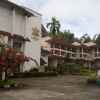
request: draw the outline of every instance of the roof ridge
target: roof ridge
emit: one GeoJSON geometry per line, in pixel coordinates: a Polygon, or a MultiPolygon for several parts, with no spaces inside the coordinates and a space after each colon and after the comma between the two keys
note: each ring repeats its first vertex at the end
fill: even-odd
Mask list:
{"type": "Polygon", "coordinates": [[[20,8],[28,13],[32,16],[35,16],[34,13],[41,16],[41,14],[28,7],[25,6],[14,2],[10,0],[1,0],[7,2],[15,6],[20,8]]]}

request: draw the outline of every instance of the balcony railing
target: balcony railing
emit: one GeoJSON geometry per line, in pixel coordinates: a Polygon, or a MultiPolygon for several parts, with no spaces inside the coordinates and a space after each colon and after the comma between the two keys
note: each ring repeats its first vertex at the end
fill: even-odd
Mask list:
{"type": "Polygon", "coordinates": [[[89,53],[83,52],[85,51],[81,52],[76,52],[78,51],[74,52],[70,51],[72,50],[69,51],[61,49],[55,48],[50,48],[51,53],[49,54],[52,55],[53,55],[61,57],[66,57],[68,53],[69,56],[67,56],[71,59],[80,59],[89,60],[100,59],[100,52],[89,53]]]}
{"type": "Polygon", "coordinates": [[[100,52],[96,52],[95,54],[94,52],[94,58],[96,59],[100,59],[100,52]]]}
{"type": "Polygon", "coordinates": [[[90,54],[82,52],[78,53],[79,52],[72,52],[72,54],[70,54],[70,58],[73,59],[79,59],[88,60],[92,60],[93,58],[90,54]]]}
{"type": "Polygon", "coordinates": [[[50,51],[51,51],[50,55],[52,55],[60,57],[66,57],[66,50],[55,48],[51,48],[50,51]]]}

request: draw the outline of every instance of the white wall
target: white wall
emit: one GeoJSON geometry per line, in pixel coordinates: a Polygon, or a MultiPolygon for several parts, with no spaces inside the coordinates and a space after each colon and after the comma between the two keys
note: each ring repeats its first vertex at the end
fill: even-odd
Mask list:
{"type": "Polygon", "coordinates": [[[48,36],[41,38],[41,45],[42,47],[48,49],[49,51],[51,47],[50,43],[46,42],[50,39],[52,39],[48,36]]]}
{"type": "Polygon", "coordinates": [[[25,16],[24,16],[22,11],[15,10],[15,16],[14,17],[15,17],[13,21],[13,13],[14,15],[13,10],[10,6],[9,6],[6,4],[0,2],[0,30],[14,34],[16,34],[23,35],[25,32],[25,16]],[[13,22],[14,20],[14,24],[13,22]]]}
{"type": "Polygon", "coordinates": [[[26,20],[24,15],[21,13],[23,12],[17,11],[15,13],[15,21],[14,25],[15,23],[14,28],[14,33],[20,35],[24,36],[25,32],[25,24],[26,20]]]}
{"type": "Polygon", "coordinates": [[[38,40],[33,39],[32,36],[32,28],[34,28],[34,27],[38,29],[40,32],[41,34],[41,17],[32,17],[28,19],[27,20],[27,35],[26,33],[27,37],[29,37],[31,41],[32,42],[27,42],[26,44],[25,53],[26,55],[32,57],[33,58],[38,62],[39,66],[36,65],[36,63],[31,61],[27,63],[26,61],[24,68],[24,71],[29,70],[32,68],[39,68],[40,64],[40,60],[41,50],[40,44],[41,40],[40,42],[41,38],[41,35],[38,39],[38,40]]]}
{"type": "MultiPolygon", "coordinates": [[[[0,3],[0,30],[3,31],[9,32],[13,34],[17,34],[28,37],[31,41],[32,42],[26,42],[25,49],[24,47],[25,53],[26,55],[35,59],[36,59],[36,60],[40,66],[40,54],[41,52],[40,43],[41,35],[38,40],[36,40],[32,39],[32,27],[36,27],[40,32],[41,34],[41,16],[33,17],[27,17],[27,19],[25,15],[22,14],[24,13],[20,11],[15,9],[15,12],[13,12],[14,10],[9,6],[8,5],[1,2],[0,3]]],[[[28,62],[28,64],[26,63],[23,69],[23,71],[28,70],[29,70],[33,67],[37,67],[34,62],[30,62],[32,61],[28,62]]]]}
{"type": "Polygon", "coordinates": [[[8,32],[11,32],[12,28],[11,30],[12,26],[12,19],[11,16],[12,18],[12,13],[10,9],[10,8],[5,6],[5,7],[1,5],[3,4],[0,4],[0,30],[8,32]]]}

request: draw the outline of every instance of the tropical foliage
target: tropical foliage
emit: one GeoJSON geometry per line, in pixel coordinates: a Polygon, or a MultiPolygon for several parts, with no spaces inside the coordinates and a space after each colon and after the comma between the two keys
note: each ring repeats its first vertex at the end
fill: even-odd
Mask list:
{"type": "Polygon", "coordinates": [[[28,57],[25,56],[23,52],[16,51],[15,49],[3,46],[1,46],[0,59],[0,68],[1,66],[0,70],[2,74],[2,80],[5,80],[7,75],[8,74],[13,73],[18,65],[23,64],[21,63],[25,63],[24,62],[29,60],[28,57]]]}
{"type": "Polygon", "coordinates": [[[52,36],[53,34],[53,36],[57,35],[60,31],[60,26],[61,28],[60,22],[54,17],[52,17],[51,22],[47,23],[47,28],[51,29],[50,30],[50,35],[52,36]]]}
{"type": "Polygon", "coordinates": [[[57,17],[52,17],[51,22],[47,23],[47,28],[49,28],[49,35],[53,37],[57,36],[55,37],[61,37],[67,41],[68,42],[75,42],[73,41],[83,43],[90,42],[94,42],[99,45],[100,43],[100,34],[95,34],[93,38],[92,38],[87,34],[89,33],[83,34],[84,35],[79,38],[77,38],[73,35],[75,34],[73,33],[69,30],[67,30],[63,32],[60,31],[60,27],[61,27],[60,21],[55,18],[57,17]]]}
{"type": "Polygon", "coordinates": [[[80,38],[80,42],[83,43],[90,42],[91,41],[91,37],[87,34],[85,34],[80,38]]]}
{"type": "Polygon", "coordinates": [[[40,36],[39,30],[35,27],[36,28],[32,28],[32,39],[38,40],[40,36]]]}
{"type": "Polygon", "coordinates": [[[98,45],[100,45],[100,34],[99,34],[95,36],[94,42],[98,45]]]}
{"type": "Polygon", "coordinates": [[[64,31],[63,35],[65,40],[68,42],[74,42],[74,34],[70,32],[70,30],[66,31],[64,31]]]}

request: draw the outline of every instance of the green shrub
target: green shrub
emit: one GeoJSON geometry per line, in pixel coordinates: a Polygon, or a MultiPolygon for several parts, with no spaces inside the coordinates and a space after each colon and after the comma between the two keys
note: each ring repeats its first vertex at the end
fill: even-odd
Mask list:
{"type": "Polygon", "coordinates": [[[96,79],[97,78],[96,73],[90,73],[89,78],[92,79],[96,79]]]}
{"type": "Polygon", "coordinates": [[[5,81],[1,80],[0,81],[0,87],[5,87],[3,86],[7,85],[13,86],[17,83],[13,80],[3,80],[5,81]]]}
{"type": "Polygon", "coordinates": [[[80,68],[82,67],[78,64],[72,63],[68,63],[63,65],[64,69],[64,71],[70,74],[73,74],[80,73],[80,68]]]}
{"type": "Polygon", "coordinates": [[[88,69],[84,68],[83,68],[81,69],[80,70],[80,75],[86,76],[90,75],[88,74],[90,73],[88,69]]]}
{"type": "Polygon", "coordinates": [[[84,76],[88,76],[92,73],[96,73],[96,71],[92,69],[93,70],[88,70],[90,69],[86,68],[83,66],[79,64],[73,63],[65,63],[67,64],[63,64],[64,70],[66,72],[70,74],[79,74],[84,76]]]}
{"type": "Polygon", "coordinates": [[[96,71],[95,70],[91,70],[83,67],[83,68],[80,69],[80,75],[87,76],[91,76],[91,74],[96,74],[96,71]]]}
{"type": "Polygon", "coordinates": [[[22,78],[35,77],[44,77],[53,76],[57,76],[57,73],[55,72],[33,72],[35,73],[31,72],[23,72],[21,73],[15,73],[13,77],[12,75],[11,78],[22,78]]]}
{"type": "Polygon", "coordinates": [[[91,84],[95,84],[97,79],[96,73],[91,72],[91,74],[90,72],[88,78],[87,82],[91,84]]]}

